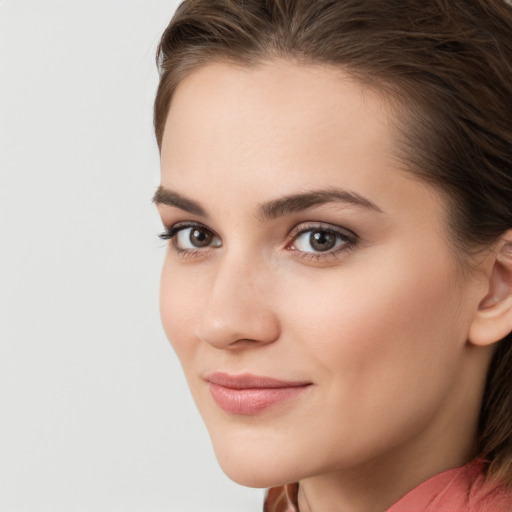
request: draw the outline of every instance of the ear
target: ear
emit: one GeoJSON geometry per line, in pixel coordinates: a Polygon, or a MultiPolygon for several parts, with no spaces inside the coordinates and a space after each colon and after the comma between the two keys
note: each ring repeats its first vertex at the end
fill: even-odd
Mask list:
{"type": "Polygon", "coordinates": [[[490,345],[501,340],[512,331],[512,229],[503,235],[492,254],[491,269],[487,277],[488,292],[480,302],[476,313],[469,330],[469,340],[473,345],[482,346],[490,345]]]}

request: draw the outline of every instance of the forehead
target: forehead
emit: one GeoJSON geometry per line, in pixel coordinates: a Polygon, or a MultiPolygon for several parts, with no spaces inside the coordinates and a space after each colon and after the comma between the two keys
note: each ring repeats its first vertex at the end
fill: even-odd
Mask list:
{"type": "Polygon", "coordinates": [[[352,169],[360,173],[371,164],[367,161],[375,156],[392,160],[394,168],[400,165],[395,156],[394,120],[388,103],[375,92],[363,86],[338,68],[320,65],[301,65],[286,61],[271,61],[251,68],[224,63],[211,63],[193,71],[176,88],[167,118],[162,144],[162,170],[171,167],[175,170],[186,164],[188,170],[205,170],[205,165],[212,174],[217,166],[236,165],[259,173],[262,167],[273,166],[278,173],[274,173],[275,180],[290,167],[309,166],[309,172],[313,172],[336,152],[338,156],[350,156],[352,169]]]}

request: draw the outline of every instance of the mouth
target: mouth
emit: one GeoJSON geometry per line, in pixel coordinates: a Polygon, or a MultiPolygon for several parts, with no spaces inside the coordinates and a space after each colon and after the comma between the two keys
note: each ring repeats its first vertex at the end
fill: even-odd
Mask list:
{"type": "Polygon", "coordinates": [[[254,415],[270,407],[294,398],[311,386],[312,382],[296,381],[286,381],[264,376],[260,376],[248,374],[232,375],[220,372],[208,374],[205,379],[208,383],[210,392],[214,400],[220,408],[229,413],[237,415],[254,415]]]}

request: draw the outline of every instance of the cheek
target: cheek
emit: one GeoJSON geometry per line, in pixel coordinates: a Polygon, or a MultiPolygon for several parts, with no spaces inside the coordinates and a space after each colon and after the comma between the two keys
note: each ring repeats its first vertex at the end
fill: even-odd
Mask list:
{"type": "Polygon", "coordinates": [[[332,388],[329,392],[348,405],[354,397],[354,415],[363,410],[361,404],[367,401],[369,410],[373,409],[377,414],[399,395],[405,401],[414,401],[423,393],[431,393],[433,401],[441,395],[443,387],[449,386],[450,368],[455,364],[465,340],[465,324],[459,317],[459,304],[454,292],[453,266],[441,259],[430,258],[429,264],[421,271],[417,259],[394,253],[387,258],[378,257],[378,265],[365,265],[365,272],[358,272],[353,268],[340,269],[337,276],[319,277],[313,281],[309,279],[295,279],[294,290],[288,290],[288,313],[281,316],[288,319],[288,329],[294,331],[297,343],[332,388]]]}
{"type": "Polygon", "coordinates": [[[291,319],[290,327],[300,325],[300,330],[308,333],[307,337],[318,354],[341,351],[352,351],[356,354],[363,354],[370,350],[374,353],[385,352],[393,346],[411,346],[414,350],[428,352],[429,348],[441,343],[440,336],[450,338],[454,330],[462,326],[457,321],[460,305],[455,286],[454,265],[442,257],[443,253],[424,254],[419,261],[414,251],[410,254],[394,251],[387,254],[375,254],[374,261],[360,261],[325,273],[319,272],[314,276],[306,275],[282,281],[282,288],[289,288],[285,293],[288,313],[291,319]],[[418,343],[423,337],[431,340],[426,344],[418,343]]]}
{"type": "Polygon", "coordinates": [[[415,261],[403,260],[397,271],[397,258],[391,258],[388,266],[382,257],[379,265],[361,273],[341,271],[335,276],[293,280],[293,290],[288,289],[286,311],[280,317],[287,322],[282,331],[291,333],[290,344],[295,352],[300,354],[303,365],[311,371],[310,377],[318,384],[318,403],[312,403],[304,419],[304,424],[312,424],[307,436],[320,431],[329,441],[318,447],[312,457],[320,464],[330,460],[334,466],[342,459],[349,463],[372,456],[411,437],[434,417],[453,386],[457,365],[461,364],[461,354],[465,339],[463,322],[458,321],[458,301],[454,299],[453,278],[444,262],[432,260],[429,270],[417,273],[415,261]],[[343,446],[343,454],[333,452],[332,446],[343,446]]]}
{"type": "Polygon", "coordinates": [[[191,335],[198,318],[201,285],[194,276],[190,276],[187,272],[178,271],[168,255],[162,269],[160,292],[160,314],[164,330],[186,372],[189,363],[196,349],[191,335]]]}

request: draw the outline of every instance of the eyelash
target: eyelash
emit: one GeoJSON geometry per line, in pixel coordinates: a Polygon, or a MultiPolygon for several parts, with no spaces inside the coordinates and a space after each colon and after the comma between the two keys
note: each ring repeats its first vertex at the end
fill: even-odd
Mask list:
{"type": "MultiPolygon", "coordinates": [[[[290,233],[285,248],[296,253],[298,257],[308,260],[317,261],[321,261],[330,258],[336,259],[339,254],[350,251],[357,245],[359,238],[355,233],[345,228],[335,227],[331,225],[322,223],[312,223],[310,224],[301,224],[293,229],[290,233]],[[299,251],[295,246],[299,237],[308,233],[314,233],[315,231],[325,233],[332,235],[336,238],[335,242],[339,246],[325,251],[299,251]]],[[[205,246],[204,248],[188,249],[184,249],[179,247],[176,242],[176,236],[185,229],[196,228],[209,232],[214,238],[219,238],[216,233],[206,226],[197,222],[192,223],[178,223],[170,227],[166,227],[164,232],[158,235],[160,239],[170,241],[173,248],[177,254],[183,257],[190,258],[206,254],[205,252],[220,246],[205,246]]]]}
{"type": "Polygon", "coordinates": [[[342,253],[347,252],[355,247],[359,240],[358,236],[353,232],[345,228],[335,227],[331,225],[322,223],[307,223],[298,226],[292,230],[289,236],[290,242],[286,243],[286,248],[295,252],[303,259],[315,261],[321,261],[327,258],[331,259],[335,259],[342,253]],[[300,251],[294,247],[297,243],[299,237],[308,233],[313,234],[315,231],[332,235],[335,237],[335,243],[341,242],[337,247],[324,251],[312,252],[300,251]]]}
{"type": "Polygon", "coordinates": [[[214,236],[218,238],[216,234],[208,227],[198,222],[192,223],[178,223],[169,227],[165,227],[165,231],[158,235],[160,239],[167,241],[171,241],[171,245],[178,254],[183,257],[190,257],[199,256],[200,254],[204,254],[205,250],[212,248],[210,246],[203,249],[198,248],[196,249],[184,249],[179,247],[176,243],[176,237],[178,233],[188,228],[199,228],[210,233],[214,236]]]}

